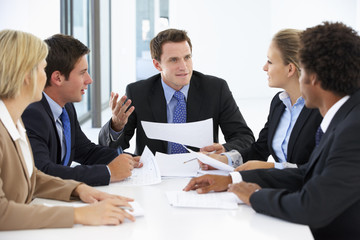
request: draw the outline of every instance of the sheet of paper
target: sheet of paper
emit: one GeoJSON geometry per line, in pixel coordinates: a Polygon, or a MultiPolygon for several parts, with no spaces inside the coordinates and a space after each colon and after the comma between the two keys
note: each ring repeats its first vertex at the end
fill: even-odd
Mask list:
{"type": "Polygon", "coordinates": [[[213,118],[206,120],[188,123],[179,123],[175,124],[167,123],[157,123],[153,122],[141,121],[141,123],[147,137],[151,139],[156,139],[160,140],[173,142],[189,146],[200,148],[214,144],[213,143],[213,118]]]}
{"type": "Polygon", "coordinates": [[[205,174],[218,175],[227,176],[229,175],[229,171],[219,170],[201,170],[201,168],[198,172],[198,176],[207,175],[205,174]]]}
{"type": "MultiPolygon", "coordinates": [[[[76,208],[77,207],[81,207],[89,205],[89,204],[81,202],[58,202],[54,203],[44,203],[42,204],[49,207],[60,206],[71,206],[76,208]]],[[[127,210],[126,211],[130,213],[132,215],[136,217],[144,216],[144,210],[138,202],[134,201],[133,202],[129,202],[133,209],[133,211],[127,210]]]]}
{"type": "Polygon", "coordinates": [[[228,171],[228,172],[233,171],[234,171],[234,169],[233,167],[221,162],[206,155],[202,153],[195,152],[188,148],[186,148],[186,149],[202,162],[211,166],[219,170],[228,171]]]}
{"type": "Polygon", "coordinates": [[[199,194],[195,191],[183,192],[185,191],[170,191],[166,193],[167,197],[170,205],[177,207],[184,207],[203,208],[207,208],[230,209],[238,209],[238,203],[243,203],[234,193],[228,192],[215,192],[204,194],[199,194]]]}
{"type": "Polygon", "coordinates": [[[146,146],[141,156],[140,161],[141,162],[143,163],[143,167],[139,168],[134,168],[132,171],[132,175],[122,181],[115,183],[118,185],[149,185],[156,184],[161,182],[161,177],[159,169],[155,157],[148,147],[146,146]]]}
{"type": "Polygon", "coordinates": [[[191,153],[175,154],[166,154],[158,152],[156,152],[155,157],[160,170],[161,176],[164,177],[193,177],[197,176],[197,172],[199,169],[199,165],[197,160],[191,153]]]}

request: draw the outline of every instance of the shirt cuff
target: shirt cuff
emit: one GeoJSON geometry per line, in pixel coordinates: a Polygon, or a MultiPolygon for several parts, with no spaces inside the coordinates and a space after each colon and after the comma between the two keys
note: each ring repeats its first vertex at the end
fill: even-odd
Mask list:
{"type": "Polygon", "coordinates": [[[284,169],[283,163],[275,162],[274,164],[274,168],[279,169],[284,169]]]}
{"type": "Polygon", "coordinates": [[[230,175],[232,179],[232,182],[233,184],[238,183],[243,181],[242,178],[241,174],[238,172],[230,172],[230,175]]]}
{"type": "Polygon", "coordinates": [[[226,156],[228,161],[228,165],[233,166],[233,163],[231,155],[227,152],[222,153],[219,155],[223,155],[226,156]]]}
{"type": "Polygon", "coordinates": [[[111,172],[108,166],[106,164],[107,169],[109,173],[109,177],[110,175],[109,180],[109,185],[111,182],[111,172]]]}
{"type": "Polygon", "coordinates": [[[240,153],[236,150],[231,150],[231,151],[223,153],[221,154],[224,155],[228,158],[228,163],[229,165],[234,167],[235,168],[243,164],[243,159],[240,153]]]}
{"type": "Polygon", "coordinates": [[[112,142],[117,141],[123,132],[123,128],[121,131],[117,132],[112,129],[110,125],[109,130],[110,128],[110,138],[112,142]]]}
{"type": "Polygon", "coordinates": [[[281,163],[284,169],[285,168],[298,168],[297,164],[294,163],[284,162],[282,163],[281,163]]]}

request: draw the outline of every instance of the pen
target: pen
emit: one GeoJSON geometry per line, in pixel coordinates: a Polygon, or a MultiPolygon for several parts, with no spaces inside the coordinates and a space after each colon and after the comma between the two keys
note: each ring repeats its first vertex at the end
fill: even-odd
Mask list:
{"type": "Polygon", "coordinates": [[[194,158],[183,162],[184,164],[191,161],[196,160],[198,159],[196,158],[194,158]]]}

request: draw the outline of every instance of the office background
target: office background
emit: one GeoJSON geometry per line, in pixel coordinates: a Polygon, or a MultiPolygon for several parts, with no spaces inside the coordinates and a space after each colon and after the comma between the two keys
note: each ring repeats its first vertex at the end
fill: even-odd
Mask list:
{"type": "Polygon", "coordinates": [[[360,27],[360,0],[255,0],[97,0],[0,0],[0,30],[10,28],[30,32],[43,39],[60,32],[72,34],[91,48],[89,59],[89,69],[95,83],[84,97],[82,102],[76,104],[80,120],[85,126],[98,127],[107,121],[111,113],[107,107],[110,90],[123,94],[128,83],[151,76],[158,72],[153,68],[148,45],[152,37],[162,30],[171,27],[187,30],[193,44],[193,57],[194,69],[204,73],[224,78],[228,83],[244,117],[256,135],[266,121],[270,100],[279,89],[270,89],[267,84],[267,76],[262,67],[267,59],[267,49],[273,34],[283,28],[296,28],[303,29],[319,24],[323,21],[341,21],[359,31],[360,27]]]}

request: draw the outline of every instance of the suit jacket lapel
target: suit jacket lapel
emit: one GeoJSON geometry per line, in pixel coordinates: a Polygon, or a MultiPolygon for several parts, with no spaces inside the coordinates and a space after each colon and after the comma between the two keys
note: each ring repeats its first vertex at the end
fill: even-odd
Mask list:
{"type": "MultiPolygon", "coordinates": [[[[274,108],[271,119],[270,118],[268,130],[269,131],[268,136],[268,142],[270,151],[273,156],[277,156],[276,155],[271,145],[273,141],[274,135],[281,118],[282,115],[285,109],[285,105],[280,101],[274,108]]],[[[278,159],[274,159],[277,161],[278,161],[278,159]]]]}
{"type": "Polygon", "coordinates": [[[289,160],[291,157],[292,152],[295,146],[296,141],[301,131],[307,120],[311,114],[312,110],[309,109],[304,106],[294,126],[289,139],[287,154],[289,160]]]}
{"type": "Polygon", "coordinates": [[[331,136],[340,122],[346,117],[349,112],[351,112],[352,108],[358,104],[359,104],[360,96],[360,90],[357,91],[357,92],[352,95],[348,101],[343,104],[332,119],[328,128],[322,137],[320,142],[319,144],[314,150],[310,157],[309,165],[308,166],[307,173],[305,174],[308,174],[319,158],[319,156],[329,140],[332,138],[331,136]]]}
{"type": "Polygon", "coordinates": [[[40,102],[41,102],[42,105],[46,112],[49,116],[51,120],[51,124],[53,125],[53,128],[57,138],[57,143],[58,149],[60,149],[57,153],[57,159],[61,159],[61,145],[60,138],[58,134],[56,125],[54,117],[52,111],[48,102],[44,94],[43,95],[43,96],[40,102]]]}
{"type": "Polygon", "coordinates": [[[190,81],[190,85],[188,93],[187,102],[187,122],[199,121],[197,120],[201,119],[200,117],[201,109],[204,104],[203,102],[205,98],[203,96],[203,91],[202,91],[198,81],[196,81],[196,76],[193,75],[190,81]]]}
{"type": "Polygon", "coordinates": [[[155,122],[166,123],[167,123],[167,109],[165,97],[163,88],[162,88],[160,75],[159,74],[159,79],[155,81],[154,86],[153,84],[152,90],[148,98],[149,103],[155,122]]]}
{"type": "MultiPolygon", "coordinates": [[[[154,122],[165,123],[167,123],[167,107],[163,88],[161,84],[161,78],[159,73],[158,77],[159,76],[157,80],[155,81],[150,94],[149,93],[148,100],[151,111],[153,115],[154,122]]],[[[167,142],[162,140],[161,144],[162,150],[163,152],[167,152],[167,142]]]]}

